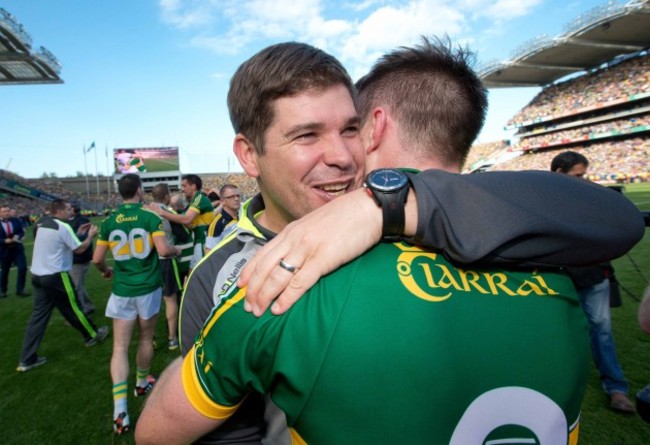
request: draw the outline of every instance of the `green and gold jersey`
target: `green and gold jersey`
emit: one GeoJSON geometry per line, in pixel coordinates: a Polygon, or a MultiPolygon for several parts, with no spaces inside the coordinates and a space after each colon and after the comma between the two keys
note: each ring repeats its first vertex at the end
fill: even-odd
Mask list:
{"type": "Polygon", "coordinates": [[[194,235],[194,243],[204,245],[208,228],[213,219],[215,218],[214,211],[212,204],[207,196],[202,192],[197,192],[190,203],[188,208],[192,208],[198,212],[198,214],[192,222],[192,227],[194,235]]]}
{"type": "Polygon", "coordinates": [[[98,245],[108,245],[115,261],[114,266],[113,293],[118,296],[125,297],[141,296],[149,293],[162,286],[162,278],[156,250],[152,240],[154,236],[164,236],[162,219],[153,212],[143,209],[141,204],[134,204],[128,203],[120,206],[114,214],[102,221],[99,232],[98,245]]]}
{"type": "Polygon", "coordinates": [[[140,157],[133,157],[128,163],[131,169],[135,169],[139,172],[146,172],[146,167],[142,158],[140,157]]]}
{"type": "Polygon", "coordinates": [[[569,444],[577,443],[580,408],[589,367],[588,327],[570,278],[560,271],[518,271],[455,266],[439,254],[404,244],[382,244],[321,280],[282,317],[267,313],[258,319],[243,310],[244,290],[233,287],[211,314],[183,365],[183,386],[194,407],[208,417],[227,418],[251,389],[271,393],[272,400],[285,412],[294,443],[333,444],[450,444],[457,445],[494,443],[569,444]]]}

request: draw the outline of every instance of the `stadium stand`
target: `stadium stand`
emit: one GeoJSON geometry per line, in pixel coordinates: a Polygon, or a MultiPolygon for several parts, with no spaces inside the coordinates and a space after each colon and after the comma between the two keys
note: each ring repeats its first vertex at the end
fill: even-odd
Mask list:
{"type": "Polygon", "coordinates": [[[649,24],[650,4],[649,0],[631,0],[623,5],[616,1],[610,0],[580,15],[565,25],[563,34],[553,37],[543,35],[523,43],[504,61],[486,61],[478,69],[480,77],[488,88],[532,86],[545,86],[569,75],[582,73],[586,70],[597,67],[614,59],[619,55],[638,52],[648,48],[650,40],[650,28],[649,24]]]}
{"type": "Polygon", "coordinates": [[[508,123],[509,127],[517,127],[528,126],[532,123],[554,121],[562,117],[579,115],[597,108],[611,108],[622,103],[635,103],[639,101],[646,101],[650,96],[650,57],[646,55],[629,59],[606,67],[561,83],[544,88],[532,102],[513,117],[508,123]]]}
{"type": "Polygon", "coordinates": [[[477,167],[491,165],[490,159],[497,157],[499,153],[510,150],[510,142],[506,140],[498,140],[500,141],[489,142],[473,145],[465,162],[466,167],[465,172],[469,172],[475,170],[477,167]]]}
{"type": "Polygon", "coordinates": [[[494,145],[482,144],[471,149],[465,171],[534,169],[548,170],[551,159],[561,151],[572,150],[580,152],[590,159],[590,179],[602,182],[633,182],[650,180],[650,57],[650,2],[633,0],[624,5],[608,2],[575,19],[566,25],[564,34],[551,39],[544,35],[523,45],[505,62],[485,64],[480,73],[486,86],[494,88],[498,87],[544,85],[542,91],[510,120],[504,128],[518,130],[506,149],[500,141],[494,145]]]}
{"type": "Polygon", "coordinates": [[[569,149],[582,154],[590,160],[589,174],[588,178],[593,181],[611,183],[645,182],[650,181],[650,175],[648,164],[650,157],[650,139],[638,137],[619,141],[596,143],[587,146],[583,145],[573,146],[535,152],[528,152],[511,160],[495,166],[492,170],[549,170],[552,158],[562,151],[569,149]]]}
{"type": "Polygon", "coordinates": [[[636,56],[570,80],[552,85],[544,89],[512,119],[517,124],[519,141],[513,148],[523,155],[494,166],[493,170],[547,169],[553,156],[560,151],[569,149],[580,152],[590,159],[591,179],[603,182],[632,182],[649,180],[650,140],[650,56],[644,52],[636,56]]]}
{"type": "MultiPolygon", "coordinates": [[[[87,193],[85,177],[26,179],[9,171],[0,169],[0,202],[7,203],[16,210],[20,216],[34,216],[43,214],[48,202],[55,198],[63,198],[81,205],[83,209],[92,215],[103,214],[118,207],[122,199],[115,193],[109,192],[108,187],[114,185],[111,179],[108,185],[105,177],[100,177],[99,184],[101,193],[87,193]],[[8,184],[17,184],[18,193],[15,187],[8,187],[8,184]],[[46,195],[48,199],[41,198],[46,195]]],[[[203,190],[207,192],[214,190],[218,193],[221,186],[228,183],[237,185],[246,199],[256,194],[258,190],[256,181],[243,173],[199,173],[204,182],[203,190]]],[[[95,178],[90,178],[91,189],[95,190],[95,178]]],[[[147,193],[146,200],[152,202],[151,196],[147,193]]]]}
{"type": "Polygon", "coordinates": [[[0,85],[7,84],[31,84],[54,83],[64,83],[60,77],[62,65],[53,54],[42,46],[36,51],[32,50],[32,38],[16,18],[4,9],[0,7],[0,85]]]}

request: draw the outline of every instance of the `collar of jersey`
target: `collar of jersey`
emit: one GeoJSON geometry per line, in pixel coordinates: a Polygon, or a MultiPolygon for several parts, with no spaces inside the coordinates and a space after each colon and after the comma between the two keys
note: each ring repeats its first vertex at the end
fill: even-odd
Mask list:
{"type": "Polygon", "coordinates": [[[250,232],[257,237],[263,238],[270,241],[276,234],[262,226],[258,223],[256,218],[265,210],[265,205],[263,200],[261,194],[257,194],[242,205],[241,217],[237,223],[238,227],[238,230],[242,230],[250,232]]]}

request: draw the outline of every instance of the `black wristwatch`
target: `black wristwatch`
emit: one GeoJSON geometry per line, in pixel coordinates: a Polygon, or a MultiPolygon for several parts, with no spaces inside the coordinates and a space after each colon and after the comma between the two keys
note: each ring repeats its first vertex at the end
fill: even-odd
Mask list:
{"type": "Polygon", "coordinates": [[[382,209],[383,215],[383,219],[382,240],[390,242],[395,242],[400,240],[404,232],[405,222],[405,213],[404,208],[408,195],[410,187],[410,182],[405,173],[398,169],[385,168],[372,171],[366,176],[364,186],[368,192],[382,209]]]}

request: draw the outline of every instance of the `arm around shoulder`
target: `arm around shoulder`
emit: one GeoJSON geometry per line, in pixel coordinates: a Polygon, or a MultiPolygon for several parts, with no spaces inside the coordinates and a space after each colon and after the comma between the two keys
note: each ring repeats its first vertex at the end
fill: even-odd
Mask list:
{"type": "Polygon", "coordinates": [[[583,266],[614,259],[624,254],[642,238],[644,231],[642,215],[634,205],[622,194],[590,182],[555,173],[538,171],[498,172],[464,175],[449,173],[437,170],[428,170],[418,174],[409,174],[418,202],[418,220],[415,241],[424,246],[443,250],[451,259],[464,263],[475,262],[531,266],[583,266]]]}
{"type": "Polygon", "coordinates": [[[180,249],[170,244],[164,236],[154,236],[153,241],[156,249],[159,255],[163,257],[172,257],[180,254],[180,249]]]}

